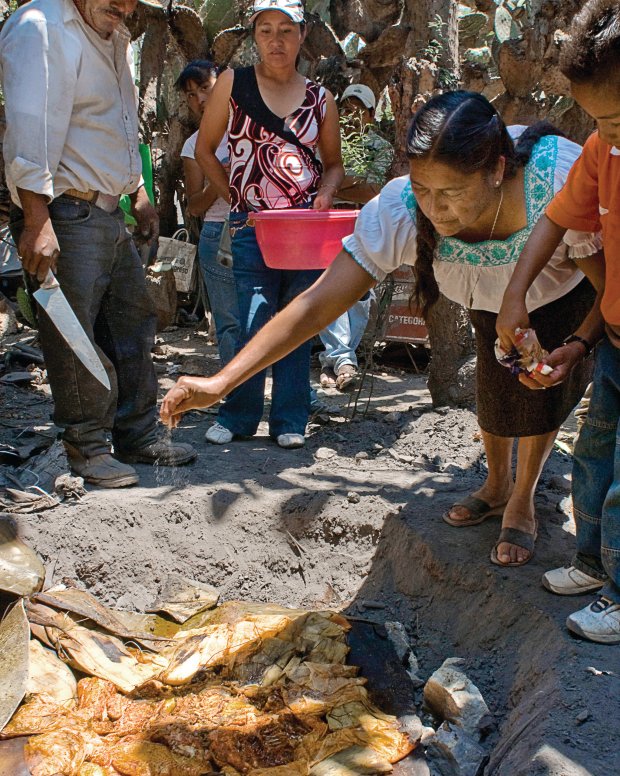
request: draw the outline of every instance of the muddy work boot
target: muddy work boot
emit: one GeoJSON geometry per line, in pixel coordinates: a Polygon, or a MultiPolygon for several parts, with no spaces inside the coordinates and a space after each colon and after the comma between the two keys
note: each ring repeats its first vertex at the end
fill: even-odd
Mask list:
{"type": "Polygon", "coordinates": [[[166,466],[178,466],[190,463],[197,457],[197,453],[191,445],[186,443],[174,443],[161,439],[142,447],[130,450],[119,450],[114,452],[118,458],[127,463],[135,463],[154,464],[166,466]]]}
{"type": "Polygon", "coordinates": [[[71,445],[64,443],[71,469],[73,473],[83,478],[85,482],[104,488],[118,488],[130,486],[138,483],[139,479],[138,475],[134,468],[121,462],[108,453],[103,453],[90,456],[83,455],[79,450],[71,445]]]}

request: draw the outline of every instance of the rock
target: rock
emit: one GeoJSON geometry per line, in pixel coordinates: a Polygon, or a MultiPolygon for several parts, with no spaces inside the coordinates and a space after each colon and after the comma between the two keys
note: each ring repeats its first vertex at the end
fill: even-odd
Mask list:
{"type": "Polygon", "coordinates": [[[406,660],[411,651],[411,647],[403,624],[399,622],[386,621],[384,625],[389,638],[400,661],[402,662],[406,660]]]}
{"type": "Polygon", "coordinates": [[[386,414],[385,417],[385,421],[392,423],[396,423],[400,422],[402,418],[402,412],[393,411],[386,414]]]}
{"type": "Polygon", "coordinates": [[[420,739],[420,744],[425,747],[429,746],[435,738],[436,732],[433,727],[424,725],[422,728],[420,739]]]}
{"type": "Polygon", "coordinates": [[[594,667],[590,666],[585,669],[587,673],[589,673],[596,676],[609,676],[613,675],[612,672],[605,670],[600,670],[594,667]]]}
{"type": "MultiPolygon", "coordinates": [[[[417,714],[406,714],[399,716],[399,722],[400,730],[405,733],[411,742],[416,745],[421,742],[425,735],[428,739],[428,728],[425,727],[417,714]]],[[[435,731],[431,728],[431,732],[434,736],[435,731]]]]}
{"type": "Polygon", "coordinates": [[[321,447],[316,450],[315,455],[316,460],[327,460],[332,458],[337,455],[337,451],[333,449],[325,447],[321,447]]]}
{"type": "Polygon", "coordinates": [[[429,708],[441,719],[456,723],[462,727],[469,735],[477,739],[481,730],[489,725],[491,718],[489,710],[480,692],[459,667],[464,661],[458,658],[450,658],[429,678],[424,689],[424,699],[429,708]]]}
{"type": "Polygon", "coordinates": [[[356,504],[359,503],[361,499],[359,494],[354,492],[350,492],[347,494],[347,498],[348,502],[356,504]]]}
{"type": "Polygon", "coordinates": [[[579,725],[582,724],[587,721],[590,715],[588,710],[584,708],[584,710],[577,714],[575,718],[575,722],[579,725]]]}
{"type": "Polygon", "coordinates": [[[381,610],[386,608],[385,604],[379,601],[366,599],[359,602],[361,606],[365,609],[381,610]]]}
{"type": "Polygon", "coordinates": [[[17,332],[17,322],[15,313],[9,301],[0,293],[0,339],[6,336],[17,332]]]}
{"type": "Polygon", "coordinates": [[[421,687],[425,684],[418,674],[419,670],[419,666],[417,658],[411,647],[404,625],[399,622],[387,622],[383,623],[389,638],[400,661],[407,671],[415,688],[421,687]]]}
{"type": "Polygon", "coordinates": [[[197,355],[193,355],[189,356],[183,356],[181,360],[182,364],[181,370],[184,374],[198,376],[206,374],[208,371],[209,360],[203,356],[197,355]]]}
{"type": "Polygon", "coordinates": [[[570,473],[559,475],[555,475],[551,477],[549,483],[550,487],[554,489],[563,493],[569,494],[571,492],[572,482],[572,478],[570,473]]]}
{"type": "Polygon", "coordinates": [[[560,513],[568,516],[572,516],[572,500],[571,496],[566,496],[557,503],[556,507],[556,511],[560,513]]]}
{"type": "Polygon", "coordinates": [[[444,722],[431,740],[426,751],[427,760],[431,769],[431,773],[437,776],[479,776],[488,758],[484,749],[475,741],[468,736],[459,726],[444,722]]]}
{"type": "Polygon", "coordinates": [[[56,478],[54,485],[54,490],[56,493],[64,498],[74,498],[78,499],[85,495],[86,491],[84,487],[84,480],[82,477],[73,475],[68,473],[64,473],[56,478]]]}

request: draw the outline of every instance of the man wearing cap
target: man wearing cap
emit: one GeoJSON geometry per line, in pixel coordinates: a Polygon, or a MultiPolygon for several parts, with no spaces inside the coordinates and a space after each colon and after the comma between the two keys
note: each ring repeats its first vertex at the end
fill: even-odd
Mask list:
{"type": "Polygon", "coordinates": [[[376,104],[376,98],[371,88],[363,84],[352,84],[345,89],[340,99],[340,112],[349,131],[362,133],[363,152],[360,159],[355,159],[355,170],[347,168],[347,175],[338,193],[339,199],[360,205],[364,204],[377,195],[386,181],[394,156],[393,146],[374,130],[374,119],[376,104]]]}
{"type": "Polygon", "coordinates": [[[150,354],[154,339],[155,315],[147,294],[142,266],[117,204],[122,194],[130,194],[139,232],[146,240],[157,240],[158,218],[142,186],[138,138],[137,97],[132,75],[130,37],[123,20],[135,10],[138,0],[32,0],[9,17],[0,34],[0,59],[7,125],[4,144],[7,183],[12,197],[11,227],[25,271],[33,284],[43,281],[51,268],[75,314],[96,348],[113,388],[108,392],[85,368],[42,310],[38,312],[40,337],[55,405],[54,420],[60,428],[72,469],[88,482],[105,487],[120,487],[137,483],[138,475],[128,461],[176,465],[192,461],[196,454],[190,445],[165,443],[158,435],[156,408],[157,383],[150,354]]]}
{"type": "MultiPolygon", "coordinates": [[[[337,193],[337,201],[360,207],[377,195],[385,183],[393,160],[394,152],[391,144],[373,130],[376,98],[369,86],[362,84],[352,84],[346,88],[340,99],[340,112],[344,127],[345,139],[343,151],[346,173],[344,181],[337,193]],[[355,158],[348,152],[346,139],[360,135],[360,142],[350,144],[357,153],[355,158]]],[[[371,299],[369,294],[322,331],[320,337],[325,349],[319,357],[322,366],[320,380],[322,387],[334,386],[339,390],[344,390],[353,384],[358,374],[356,350],[361,341],[369,319],[371,299]]]]}

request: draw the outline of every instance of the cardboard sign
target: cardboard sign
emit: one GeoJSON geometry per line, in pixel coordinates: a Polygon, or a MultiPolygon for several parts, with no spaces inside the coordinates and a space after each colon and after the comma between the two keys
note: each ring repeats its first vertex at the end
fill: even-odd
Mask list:
{"type": "Polygon", "coordinates": [[[408,342],[416,344],[428,344],[428,332],[425,321],[419,308],[410,305],[410,299],[415,285],[412,269],[406,264],[391,274],[394,280],[394,288],[391,302],[387,312],[387,321],[383,339],[387,341],[395,341],[408,342]]]}

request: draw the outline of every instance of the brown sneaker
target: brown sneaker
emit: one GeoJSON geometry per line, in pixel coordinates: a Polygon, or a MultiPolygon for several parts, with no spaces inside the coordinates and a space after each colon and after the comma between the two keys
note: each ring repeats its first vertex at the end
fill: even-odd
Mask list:
{"type": "Polygon", "coordinates": [[[137,463],[154,464],[168,466],[178,466],[187,464],[193,461],[198,456],[196,451],[189,443],[174,443],[161,439],[137,449],[126,451],[115,451],[115,453],[120,460],[131,463],[137,463]]]}
{"type": "Polygon", "coordinates": [[[134,468],[116,459],[109,453],[104,453],[88,457],[83,455],[78,449],[65,443],[65,447],[71,468],[73,473],[83,478],[85,482],[105,488],[118,488],[130,486],[138,483],[139,479],[138,475],[134,468]]]}

